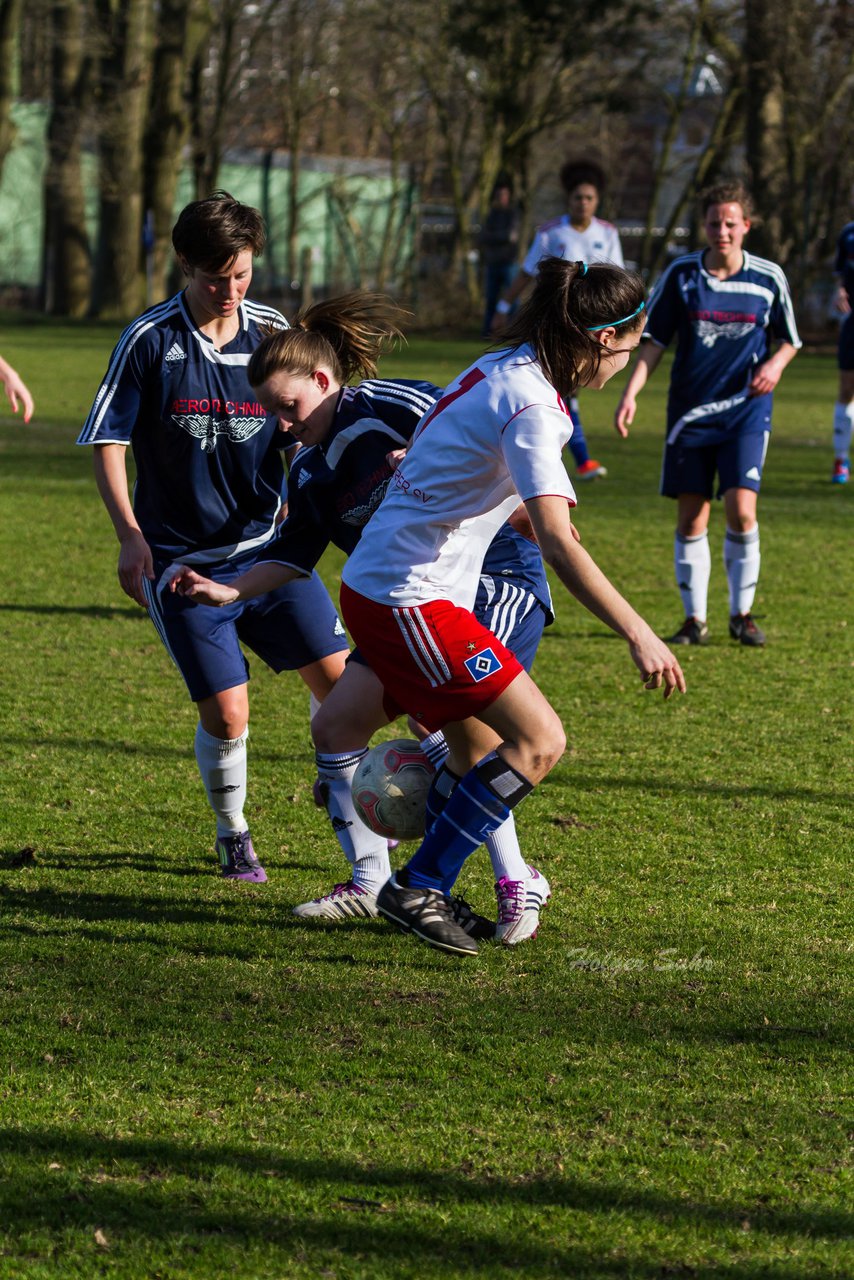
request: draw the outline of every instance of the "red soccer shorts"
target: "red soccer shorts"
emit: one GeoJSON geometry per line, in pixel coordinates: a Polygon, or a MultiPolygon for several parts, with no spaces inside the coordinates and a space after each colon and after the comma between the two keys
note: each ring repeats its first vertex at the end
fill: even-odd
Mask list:
{"type": "Polygon", "coordinates": [[[476,716],[492,704],[524,668],[517,659],[471,612],[442,599],[415,606],[390,606],[373,602],[342,583],[340,601],[342,614],[362,656],[400,707],[433,732],[448,723],[476,716]]]}

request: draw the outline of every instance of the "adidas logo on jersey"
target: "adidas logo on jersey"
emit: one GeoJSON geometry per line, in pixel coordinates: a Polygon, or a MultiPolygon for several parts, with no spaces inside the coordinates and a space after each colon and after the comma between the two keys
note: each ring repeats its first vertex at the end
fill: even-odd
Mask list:
{"type": "Polygon", "coordinates": [[[174,362],[187,359],[186,354],[179,344],[175,342],[166,354],[165,362],[174,362]]]}
{"type": "Polygon", "coordinates": [[[753,465],[745,474],[745,478],[759,482],[762,478],[757,467],[753,465]]]}

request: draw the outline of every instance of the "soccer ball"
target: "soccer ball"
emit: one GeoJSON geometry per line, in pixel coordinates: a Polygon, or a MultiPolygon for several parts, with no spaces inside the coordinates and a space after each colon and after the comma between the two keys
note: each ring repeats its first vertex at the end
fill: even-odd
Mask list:
{"type": "Polygon", "coordinates": [[[421,838],[424,834],[427,795],[434,775],[433,766],[421,750],[418,741],[411,739],[397,739],[380,744],[370,749],[356,769],[351,788],[356,809],[364,823],[377,834],[402,841],[421,838]]]}

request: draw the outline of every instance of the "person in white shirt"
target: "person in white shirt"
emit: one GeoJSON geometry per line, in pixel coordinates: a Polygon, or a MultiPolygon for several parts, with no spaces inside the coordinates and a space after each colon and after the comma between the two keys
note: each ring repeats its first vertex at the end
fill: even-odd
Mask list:
{"type": "Polygon", "coordinates": [[[486,545],[522,499],[545,561],[582,604],[623,638],[647,688],[663,688],[665,697],[686,685],[678,660],[613,586],[580,544],[569,515],[576,498],[560,456],[574,426],[566,402],[579,385],[599,389],[625,365],[640,339],[645,306],[642,280],[618,267],[549,258],[541,261],[534,290],[506,331],[506,348],[483,356],[453,382],[420,423],[412,445],[342,572],[341,609],[359,651],[396,704],[431,731],[443,729],[450,749],[449,770],[461,780],[451,792],[427,799],[434,819],[414,857],[385,884],[377,897],[378,914],[441,950],[462,956],[477,953],[477,942],[454,920],[448,895],[466,859],[558,762],[566,744],[561,720],[514,655],[472,612],[486,545]]]}
{"type": "MultiPolygon", "coordinates": [[[[589,263],[606,262],[623,267],[624,261],[618,230],[614,225],[597,217],[596,213],[605,187],[605,173],[595,162],[570,160],[560,170],[560,180],[567,197],[567,213],[539,225],[520,269],[497,303],[492,328],[498,336],[518,302],[536,278],[540,261],[547,256],[557,256],[569,261],[580,260],[589,263]]],[[[576,480],[583,481],[604,477],[608,471],[599,461],[591,457],[581,421],[578,400],[573,396],[570,402],[574,428],[568,447],[576,465],[576,480]]]]}

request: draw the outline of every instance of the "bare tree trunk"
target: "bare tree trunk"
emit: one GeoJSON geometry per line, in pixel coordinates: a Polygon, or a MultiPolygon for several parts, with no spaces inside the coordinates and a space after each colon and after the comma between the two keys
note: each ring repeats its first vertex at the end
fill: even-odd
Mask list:
{"type": "Polygon", "coordinates": [[[170,235],[174,217],[175,194],[189,128],[185,89],[190,68],[194,63],[207,33],[211,17],[209,0],[162,0],[158,11],[148,116],[144,145],[144,212],[152,216],[154,238],[151,282],[152,300],[166,296],[171,255],[170,235]]]}
{"type": "Polygon", "coordinates": [[[44,183],[44,224],[42,292],[44,309],[52,314],[81,317],[88,313],[92,276],[91,252],[86,224],[85,196],[82,172],[82,142],[89,91],[90,64],[84,46],[84,16],[79,0],[54,0],[51,11],[52,52],[51,57],[52,103],[47,132],[47,165],[44,183]]]}
{"type": "Polygon", "coordinates": [[[22,8],[22,0],[0,0],[0,173],[15,137],[15,128],[11,116],[11,109],[15,95],[16,61],[19,27],[22,8]]]}
{"type": "Polygon", "coordinates": [[[775,260],[779,259],[782,240],[782,212],[788,184],[783,95],[780,60],[780,24],[784,19],[776,0],[745,0],[746,125],[745,140],[751,188],[759,206],[765,213],[764,221],[753,229],[750,246],[759,253],[775,260]]]}
{"type": "Polygon", "coordinates": [[[144,300],[144,281],[142,251],[143,203],[142,199],[143,157],[142,145],[150,74],[150,47],[152,0],[96,0],[102,48],[99,82],[100,151],[99,249],[96,276],[94,308],[96,314],[124,319],[140,310],[144,300]]]}

